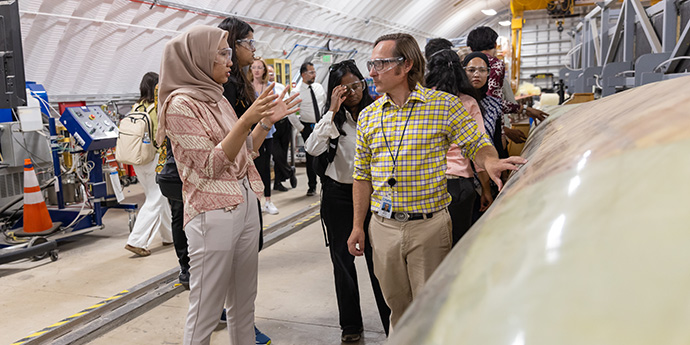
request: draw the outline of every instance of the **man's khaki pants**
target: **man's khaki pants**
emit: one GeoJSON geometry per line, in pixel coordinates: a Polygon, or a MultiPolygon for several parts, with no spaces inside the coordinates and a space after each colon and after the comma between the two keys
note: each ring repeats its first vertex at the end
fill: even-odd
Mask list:
{"type": "Polygon", "coordinates": [[[432,218],[401,222],[394,219],[389,219],[374,215],[370,223],[369,234],[373,252],[374,272],[380,283],[385,300],[391,310],[391,327],[394,327],[412,301],[421,291],[426,281],[450,251],[452,244],[452,226],[448,210],[444,209],[433,214],[432,218]]]}

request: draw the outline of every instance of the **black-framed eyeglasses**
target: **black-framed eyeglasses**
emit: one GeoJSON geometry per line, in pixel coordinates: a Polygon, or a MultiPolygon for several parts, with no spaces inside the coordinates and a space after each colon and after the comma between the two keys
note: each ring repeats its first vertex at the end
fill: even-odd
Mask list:
{"type": "Polygon", "coordinates": [[[329,72],[331,72],[340,68],[346,65],[351,65],[356,67],[356,63],[354,59],[349,59],[331,65],[329,68],[329,72]]]}
{"type": "Polygon", "coordinates": [[[388,71],[405,60],[404,57],[392,57],[394,58],[379,59],[371,60],[367,61],[366,65],[369,72],[371,72],[372,68],[379,73],[383,73],[388,71]]]}
{"type": "Polygon", "coordinates": [[[247,44],[243,46],[248,49],[252,50],[256,48],[254,39],[238,39],[240,40],[236,40],[236,43],[239,45],[243,45],[241,44],[245,43],[247,44]]]}
{"type": "Polygon", "coordinates": [[[341,85],[346,87],[346,93],[354,93],[359,92],[363,89],[366,88],[366,81],[364,80],[357,80],[359,81],[341,85]]]}

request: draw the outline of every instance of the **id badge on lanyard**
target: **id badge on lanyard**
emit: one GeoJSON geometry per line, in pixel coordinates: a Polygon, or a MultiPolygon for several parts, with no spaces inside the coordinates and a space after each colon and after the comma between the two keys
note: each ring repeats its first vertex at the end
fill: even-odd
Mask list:
{"type": "Polygon", "coordinates": [[[393,205],[392,204],[392,196],[390,192],[385,195],[384,196],[381,201],[381,205],[377,214],[382,217],[390,219],[392,216],[393,205]]]}

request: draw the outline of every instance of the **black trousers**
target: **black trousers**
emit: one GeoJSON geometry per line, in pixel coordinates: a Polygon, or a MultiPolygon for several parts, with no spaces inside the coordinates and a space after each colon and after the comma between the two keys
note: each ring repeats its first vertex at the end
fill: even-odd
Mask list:
{"type": "Polygon", "coordinates": [[[187,238],[183,228],[184,218],[184,205],[182,197],[182,183],[164,181],[160,180],[158,182],[161,192],[168,200],[171,210],[172,220],[171,224],[172,228],[173,241],[180,268],[188,270],[189,268],[189,262],[187,238]]]}
{"type": "Polygon", "coordinates": [[[283,119],[274,124],[276,131],[273,135],[273,149],[272,153],[273,155],[275,179],[274,180],[276,184],[286,180],[292,176],[293,171],[288,162],[287,156],[292,134],[292,127],[290,123],[287,119],[283,119]]]}
{"type": "MultiPolygon", "coordinates": [[[[329,250],[334,270],[335,285],[339,313],[340,329],[356,331],[363,327],[358,284],[354,258],[348,251],[347,241],[350,235],[353,224],[353,210],[352,185],[338,183],[327,177],[323,182],[323,194],[321,208],[321,215],[326,226],[327,239],[330,244],[329,250]]],[[[386,334],[388,334],[390,310],[384,300],[379,283],[374,274],[374,268],[372,258],[372,250],[367,230],[365,240],[365,249],[364,254],[379,314],[386,334]]],[[[367,214],[364,227],[368,229],[371,214],[367,214]]]]}
{"type": "Polygon", "coordinates": [[[447,179],[447,188],[452,200],[448,208],[452,222],[453,245],[455,245],[469,229],[473,223],[473,212],[475,200],[477,195],[472,180],[472,179],[461,177],[459,179],[447,179]]]}
{"type": "MultiPolygon", "coordinates": [[[[308,178],[308,185],[309,189],[315,190],[317,183],[317,176],[315,172],[313,167],[313,163],[314,157],[310,155],[305,151],[306,161],[306,170],[308,178]]],[[[310,123],[302,122],[304,128],[301,134],[302,137],[305,143],[313,131],[314,124],[310,123]]]]}
{"type": "Polygon", "coordinates": [[[271,197],[271,190],[270,165],[273,143],[273,138],[266,138],[262,144],[258,151],[259,155],[255,160],[254,158],[254,163],[258,171],[264,185],[264,197],[271,197]]]}

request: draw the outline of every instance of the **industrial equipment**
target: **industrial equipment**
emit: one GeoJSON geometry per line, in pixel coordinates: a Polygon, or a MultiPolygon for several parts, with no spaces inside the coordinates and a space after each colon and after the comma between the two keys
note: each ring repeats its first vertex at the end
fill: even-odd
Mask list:
{"type": "MultiPolygon", "coordinates": [[[[0,175],[4,194],[0,194],[8,202],[0,211],[3,222],[4,244],[0,242],[0,246],[10,248],[0,253],[0,262],[6,262],[7,257],[21,258],[16,252],[24,247],[27,256],[40,258],[30,246],[66,238],[103,228],[102,218],[108,208],[123,208],[130,213],[130,230],[135,220],[136,204],[119,204],[116,196],[121,190],[116,170],[108,168],[102,169],[108,149],[114,147],[118,133],[116,125],[98,106],[68,107],[58,121],[55,117],[49,117],[50,135],[40,132],[22,132],[18,122],[0,123],[0,140],[3,158],[6,165],[0,175]],[[35,236],[14,231],[22,226],[21,214],[22,184],[22,158],[31,157],[36,163],[40,186],[44,193],[48,195],[49,212],[52,220],[63,224],[52,233],[35,236]],[[114,178],[109,178],[114,171],[114,178]]],[[[52,253],[55,249],[51,247],[47,250],[52,253]]],[[[57,254],[51,254],[51,258],[57,258],[57,254]]]]}

